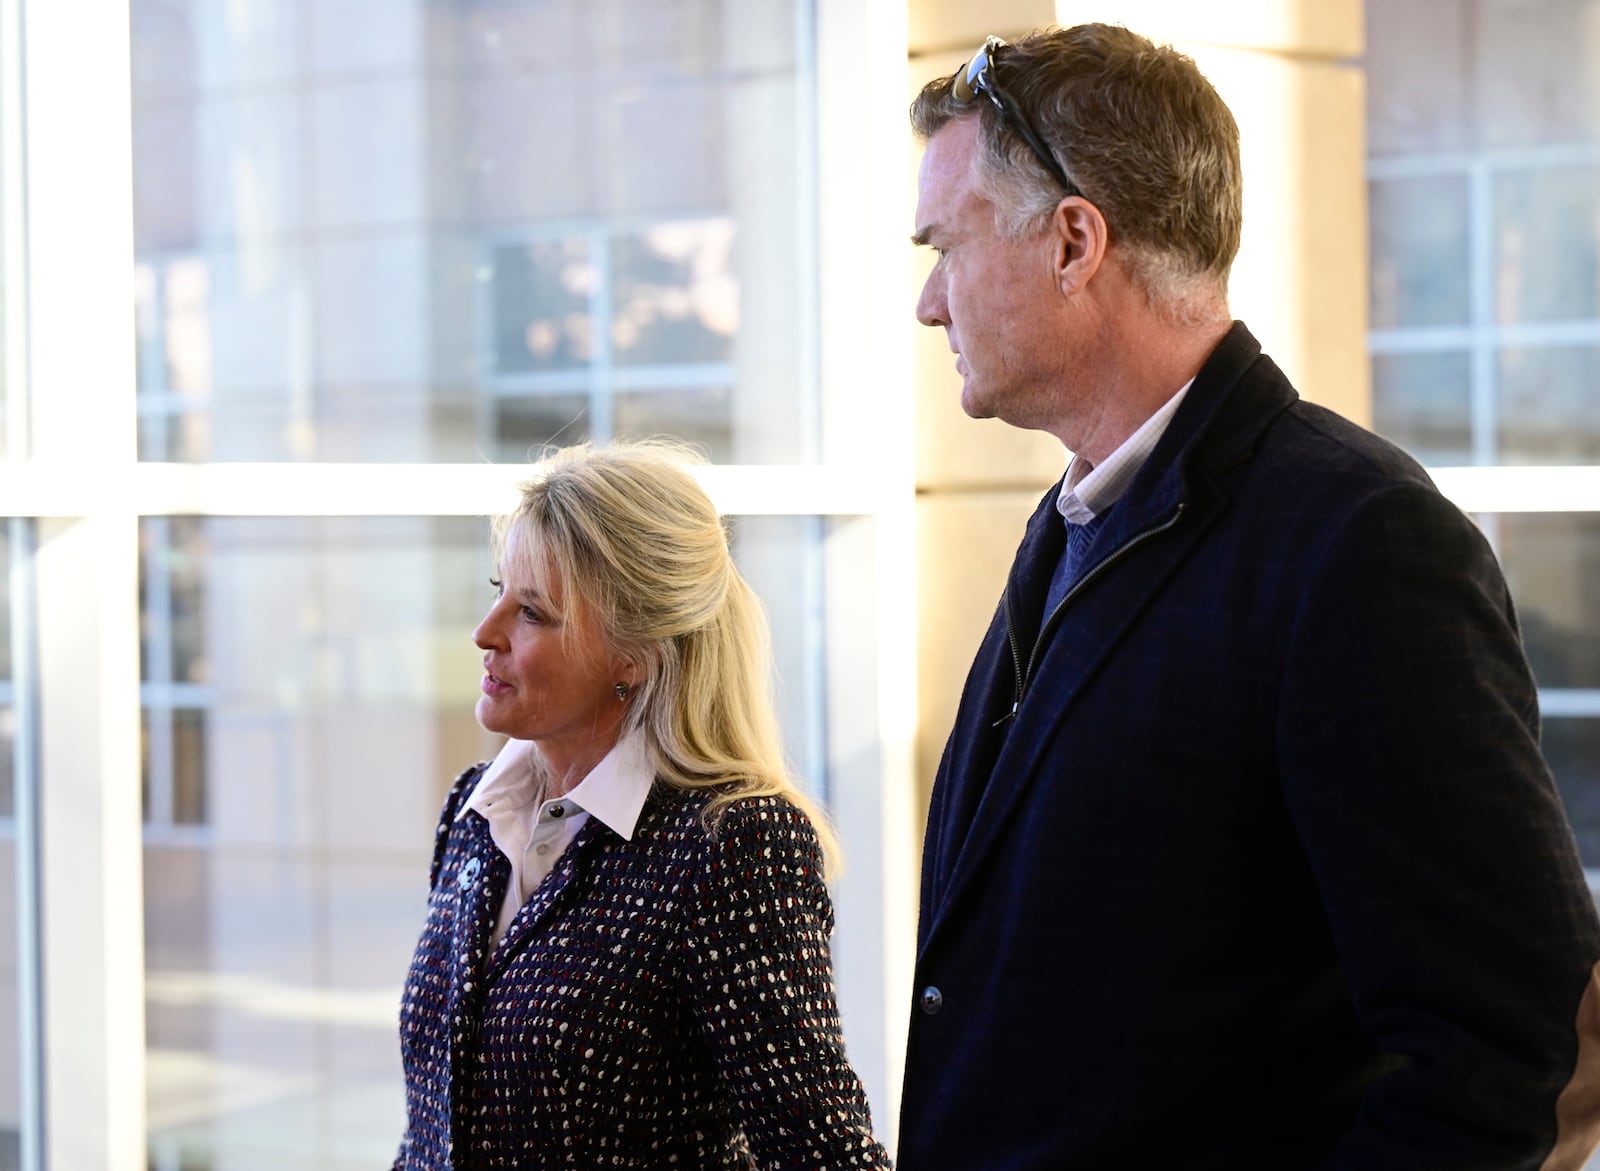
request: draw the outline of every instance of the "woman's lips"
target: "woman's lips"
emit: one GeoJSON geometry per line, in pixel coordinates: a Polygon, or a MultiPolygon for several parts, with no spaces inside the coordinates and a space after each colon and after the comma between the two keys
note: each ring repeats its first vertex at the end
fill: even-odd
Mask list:
{"type": "Polygon", "coordinates": [[[481,690],[487,695],[493,696],[511,691],[511,686],[491,673],[486,672],[481,684],[481,690]]]}

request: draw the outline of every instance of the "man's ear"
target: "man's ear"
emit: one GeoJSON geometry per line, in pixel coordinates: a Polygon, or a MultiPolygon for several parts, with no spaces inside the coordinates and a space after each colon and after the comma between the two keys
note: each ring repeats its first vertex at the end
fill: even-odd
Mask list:
{"type": "Polygon", "coordinates": [[[1109,230],[1104,216],[1096,206],[1081,196],[1068,196],[1058,204],[1051,222],[1056,251],[1055,268],[1058,286],[1064,295],[1071,296],[1083,292],[1104,261],[1109,243],[1109,230]]]}

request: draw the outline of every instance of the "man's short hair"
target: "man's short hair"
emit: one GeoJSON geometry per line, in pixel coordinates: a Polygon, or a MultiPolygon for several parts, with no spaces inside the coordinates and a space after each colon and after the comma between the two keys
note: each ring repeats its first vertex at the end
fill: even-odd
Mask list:
{"type": "MultiPolygon", "coordinates": [[[[1102,212],[1128,271],[1153,302],[1183,321],[1214,314],[1219,300],[1225,304],[1228,273],[1239,245],[1242,221],[1242,189],[1237,126],[1231,112],[1191,58],[1119,26],[1088,24],[1036,32],[998,49],[992,67],[1000,84],[1015,99],[1075,186],[1102,212]]],[[[952,76],[925,85],[911,106],[912,129],[924,141],[953,119],[975,116],[980,120],[977,166],[980,189],[996,206],[997,228],[1008,237],[1043,229],[1065,192],[984,96],[964,104],[952,94],[952,76]]]]}

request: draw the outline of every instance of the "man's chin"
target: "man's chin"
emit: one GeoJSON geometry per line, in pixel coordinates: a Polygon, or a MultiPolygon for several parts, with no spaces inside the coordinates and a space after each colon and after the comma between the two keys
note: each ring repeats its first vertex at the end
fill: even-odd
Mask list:
{"type": "Polygon", "coordinates": [[[964,384],[960,400],[961,408],[967,416],[973,419],[987,419],[995,417],[996,413],[993,403],[976,391],[964,384]]]}

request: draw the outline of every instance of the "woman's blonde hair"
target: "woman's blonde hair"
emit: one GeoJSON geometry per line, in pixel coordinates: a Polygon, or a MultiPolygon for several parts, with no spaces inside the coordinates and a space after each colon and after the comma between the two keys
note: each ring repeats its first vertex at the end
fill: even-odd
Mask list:
{"type": "Polygon", "coordinates": [[[660,780],[681,789],[711,791],[704,820],[714,834],[719,814],[742,797],[780,796],[804,812],[816,828],[830,871],[838,864],[837,844],[825,817],[789,772],[785,759],[773,701],[770,635],[763,607],[734,565],[722,519],[686,465],[706,462],[690,449],[664,440],[563,447],[540,460],[516,510],[495,522],[495,545],[502,556],[513,530],[524,569],[535,582],[553,574],[560,583],[562,629],[568,629],[575,600],[589,610],[609,647],[637,665],[641,676],[629,694],[625,730],[643,733],[660,780]]]}

